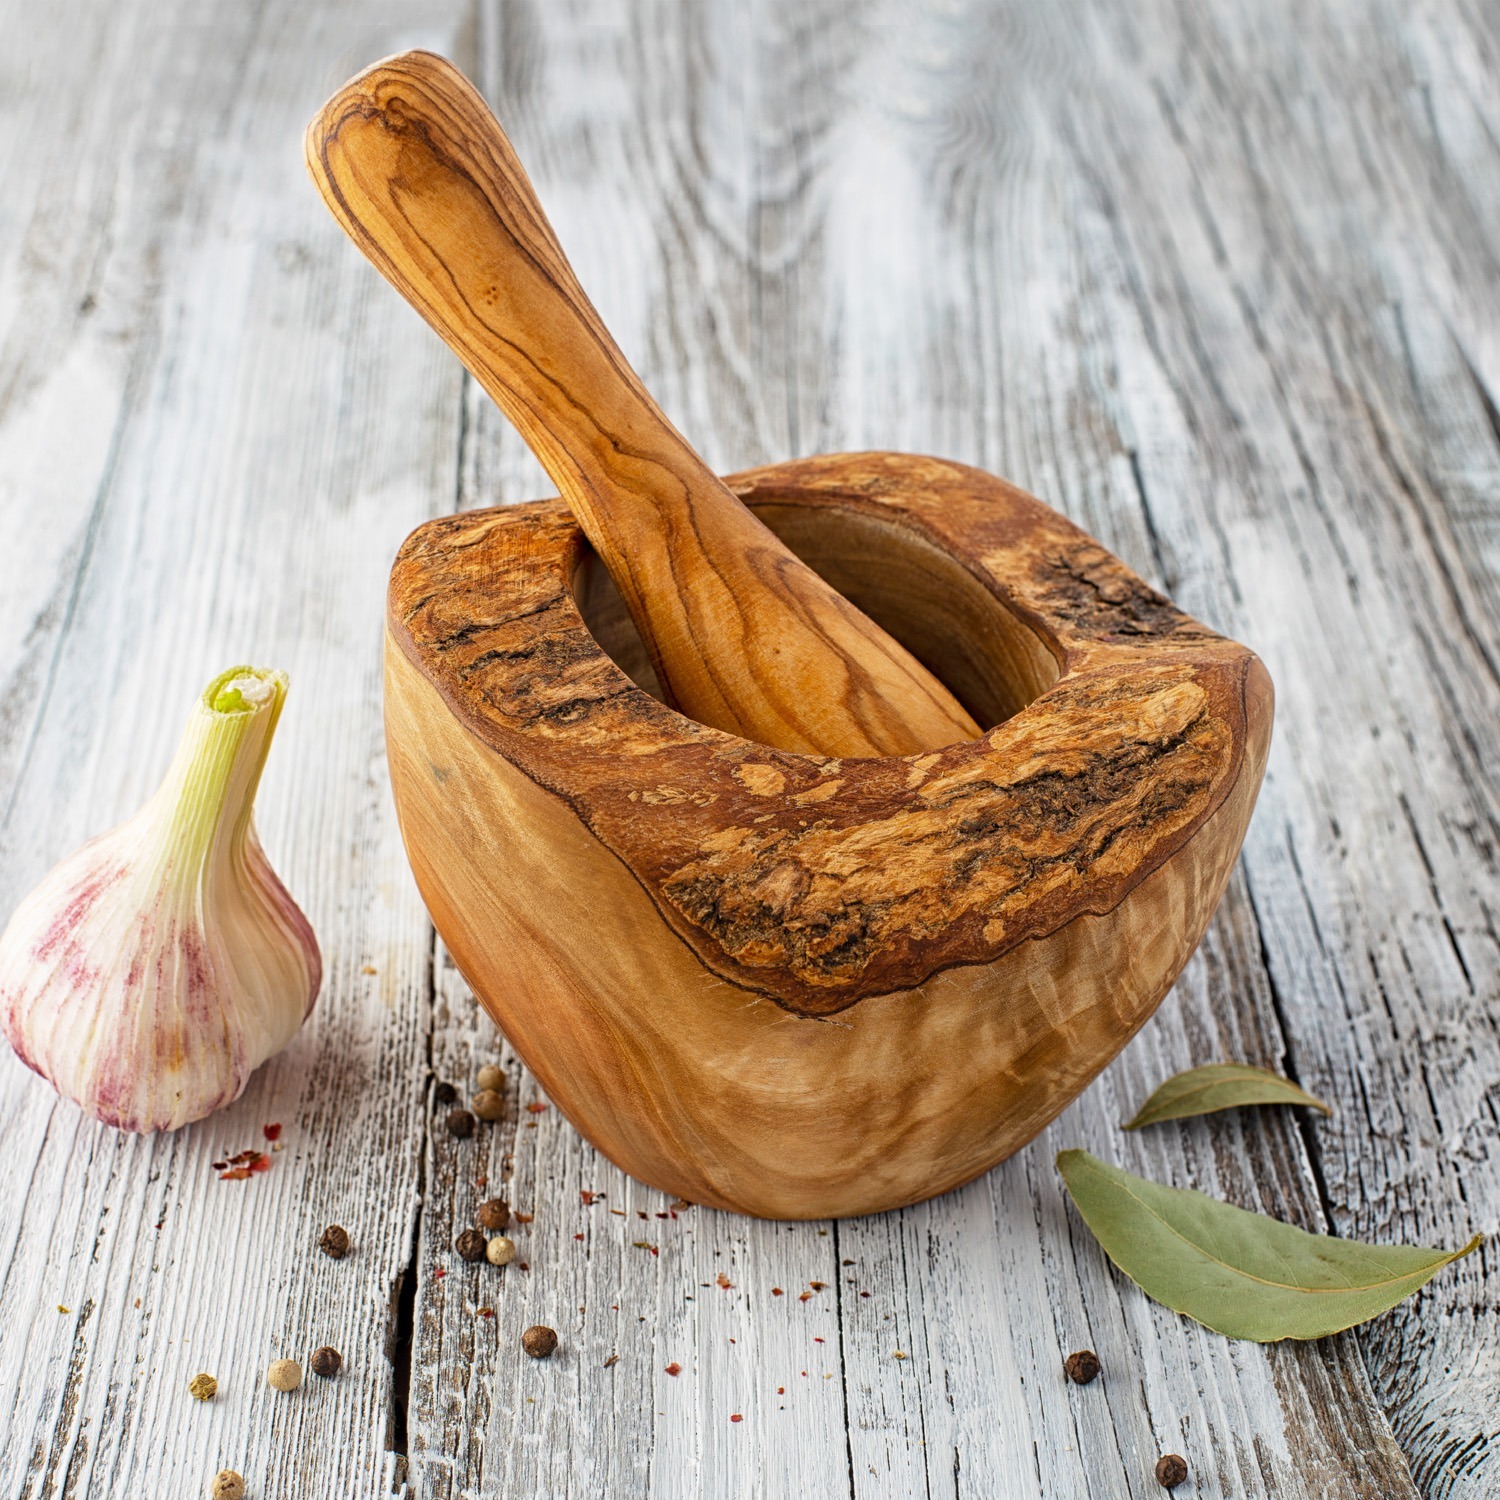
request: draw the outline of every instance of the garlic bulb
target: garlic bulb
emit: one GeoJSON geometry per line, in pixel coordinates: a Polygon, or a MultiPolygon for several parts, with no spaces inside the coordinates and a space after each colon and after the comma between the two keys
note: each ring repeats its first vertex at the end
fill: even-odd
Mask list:
{"type": "Polygon", "coordinates": [[[217,677],[199,698],[168,774],[154,797],[132,819],[93,839],[57,866],[18,907],[0,939],[0,1025],[20,1059],[98,1120],[131,1131],[171,1130],[201,1118],[239,1097],[254,1069],[290,1042],[314,1004],[321,980],[321,958],[313,929],[268,864],[252,824],[253,801],[284,698],[288,679],[282,673],[237,666],[217,677]]]}

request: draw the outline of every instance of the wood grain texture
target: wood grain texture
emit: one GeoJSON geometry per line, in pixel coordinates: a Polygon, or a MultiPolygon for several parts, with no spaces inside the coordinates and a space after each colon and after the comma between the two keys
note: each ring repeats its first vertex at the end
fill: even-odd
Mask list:
{"type": "Polygon", "coordinates": [[[914,753],[977,737],[979,728],[930,671],[805,566],[742,506],[668,421],[620,352],[575,276],[509,141],[474,86],[445,59],[420,51],[385,60],[341,88],[307,128],[308,168],[337,219],[367,256],[449,343],[534,449],[617,581],[670,701],[698,721],[791,751],[855,756],[914,753]]]}
{"type": "Polygon", "coordinates": [[[1307,1349],[1232,1346],[1153,1306],[1115,1276],[1063,1202],[1050,1155],[1080,1144],[1138,1171],[1344,1234],[1449,1244],[1496,1223],[1496,829],[1497,475],[1497,16],[1474,3],[1084,6],[490,1],[474,8],[96,5],[0,6],[11,45],[0,109],[0,682],[0,904],[147,791],[199,677],[246,649],[292,669],[292,697],[260,805],[266,842],[338,959],[316,1024],[211,1138],[121,1146],[73,1128],[17,1064],[0,1064],[0,1489],[9,1495],[193,1494],[211,1465],[237,1457],[262,1494],[377,1493],[404,1465],[418,1494],[1160,1496],[1149,1467],[1165,1447],[1188,1455],[1198,1496],[1472,1500],[1496,1491],[1497,1264],[1488,1247],[1375,1325],[1307,1349]],[[1196,616],[1259,647],[1278,681],[1278,738],[1244,860],[1207,939],[1147,1028],[1038,1142],[969,1187],[912,1210],[837,1224],[772,1225],[700,1208],[679,1217],[589,1150],[508,1055],[517,1117],[463,1158],[427,1133],[426,1068],[463,1085],[500,1044],[440,948],[429,973],[421,909],[402,869],[374,727],[381,589],[400,536],[458,485],[461,509],[547,493],[548,480],[487,399],[358,267],[301,180],[296,135],[319,98],[366,61],[415,44],[449,52],[485,84],[619,343],[716,469],[861,446],[938,452],[1006,474],[1058,506],[1196,616]],[[1229,1056],[1292,1072],[1337,1108],[1332,1122],[1228,1117],[1123,1137],[1117,1125],[1171,1071],[1229,1056]],[[536,1218],[497,1297],[450,1254],[483,1158],[536,1218]],[[327,1309],[357,1380],[277,1408],[258,1387],[262,1363],[327,1309]],[[219,1185],[204,1168],[286,1102],[289,1149],[264,1180],[219,1185]],[[386,1374],[392,1279],[414,1292],[409,1405],[386,1374]],[[303,1257],[330,1203],[370,1251],[336,1268],[303,1257]],[[563,1335],[556,1365],[510,1364],[518,1330],[541,1316],[563,1335]],[[177,1379],[222,1355],[220,1404],[183,1410],[177,1379]],[[1063,1384],[1060,1359],[1094,1346],[1106,1374],[1083,1391],[1063,1384]],[[298,562],[256,560],[265,519],[298,562]]]}

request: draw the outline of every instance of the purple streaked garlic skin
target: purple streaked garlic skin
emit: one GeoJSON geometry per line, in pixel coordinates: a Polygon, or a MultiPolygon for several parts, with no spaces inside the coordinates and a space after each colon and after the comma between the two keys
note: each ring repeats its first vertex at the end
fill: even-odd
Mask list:
{"type": "Polygon", "coordinates": [[[201,695],[163,786],[136,816],[90,841],[55,867],[17,908],[0,938],[0,1026],[20,1059],[96,1120],[134,1133],[173,1129],[207,1116],[240,1096],[255,1068],[288,1044],[311,1010],[321,984],[321,957],[313,929],[268,862],[254,830],[251,807],[287,686],[284,674],[239,667],[220,675],[201,695]]]}

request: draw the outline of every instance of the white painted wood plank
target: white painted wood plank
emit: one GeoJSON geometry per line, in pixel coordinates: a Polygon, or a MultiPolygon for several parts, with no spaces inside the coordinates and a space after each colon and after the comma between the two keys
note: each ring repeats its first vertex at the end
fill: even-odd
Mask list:
{"type": "Polygon", "coordinates": [[[393,1378],[383,1345],[392,1287],[408,1256],[420,1144],[430,933],[401,859],[381,758],[377,704],[383,577],[394,545],[454,485],[459,381],[414,323],[361,276],[302,175],[300,127],[345,65],[347,45],[453,44],[459,10],[410,6],[373,25],[358,7],[134,5],[30,8],[6,62],[27,85],[4,96],[4,141],[38,145],[7,159],[3,204],[21,220],[4,239],[0,340],[15,402],[0,433],[6,516],[28,521],[2,562],[9,579],[0,652],[7,693],[0,910],[86,834],[133,810],[159,775],[195,692],[222,665],[247,657],[289,669],[292,691],[259,801],[266,847],[320,931],[326,965],[323,996],[308,1027],[229,1110],[167,1139],[133,1140],[89,1124],[7,1055],[0,1063],[0,1241],[5,1251],[0,1296],[0,1488],[21,1496],[200,1493],[221,1464],[242,1470],[256,1493],[374,1493],[387,1469],[393,1378]],[[263,1386],[267,1360],[326,1342],[344,1350],[346,1375],[279,1399],[263,1386]],[[269,1173],[245,1183],[218,1182],[211,1161],[253,1144],[274,1120],[285,1142],[269,1173]],[[333,1216],[347,1224],[357,1250],[339,1265],[315,1252],[317,1232],[333,1216]],[[203,1368],[221,1381],[212,1406],[192,1401],[185,1382],[203,1368]]]}
{"type": "MultiPolygon", "coordinates": [[[[1000,26],[963,7],[925,20],[866,6],[851,29],[846,7],[653,8],[632,51],[601,8],[576,5],[546,15],[503,7],[518,29],[494,39],[490,87],[583,278],[651,385],[713,460],[727,467],[820,448],[878,445],[943,450],[1016,475],[1096,527],[1149,573],[1156,563],[1135,475],[1097,388],[1113,331],[1102,307],[1078,328],[1087,268],[1057,226],[1088,194],[1088,177],[1056,178],[1067,157],[1051,96],[1081,59],[1066,32],[1034,16],[1000,26]],[[633,98],[675,102],[635,120],[619,116],[619,72],[633,98]],[[612,81],[568,91],[561,80],[597,69],[612,81]]],[[[853,1492],[1152,1494],[1154,1458],[1167,1447],[1192,1452],[1200,1494],[1411,1494],[1404,1464],[1372,1399],[1357,1347],[1346,1338],[1317,1354],[1234,1346],[1153,1307],[1113,1274],[1065,1205],[1049,1159],[1059,1144],[1087,1144],[1136,1166],[1319,1226],[1318,1194],[1296,1126],[1286,1121],[1190,1127],[1186,1140],[1124,1143],[1115,1128],[1125,1106],[1174,1068],[1227,1053],[1277,1063],[1281,1041],[1243,888],[1226,918],[1238,934],[1210,985],[1201,959],[1146,1042],[1036,1147],[965,1192],[903,1214],[838,1226],[781,1226],[782,1244],[832,1248],[827,1296],[836,1291],[839,1364],[821,1370],[843,1386],[853,1492]],[[1092,1340],[1112,1375],[1086,1392],[1062,1382],[1063,1355],[1092,1340]]],[[[611,1411],[617,1481],[691,1495],[732,1473],[735,1435],[714,1427],[723,1385],[685,1393],[656,1373],[656,1406],[633,1387],[611,1411]]],[[[496,417],[478,400],[469,406],[465,499],[475,504],[545,492],[496,417]]],[[[682,1357],[680,1329],[710,1358],[727,1323],[704,1324],[700,1290],[690,1320],[672,1314],[668,1266],[621,1266],[630,1296],[661,1281],[670,1291],[637,1337],[654,1341],[655,1369],[682,1357]]],[[[579,1458],[559,1469],[546,1443],[547,1468],[508,1467],[506,1489],[591,1494],[601,1475],[579,1458]]],[[[826,1403],[813,1396],[766,1440],[820,1460],[828,1447],[826,1403]]],[[[449,1433],[481,1416],[487,1449],[512,1452],[525,1424],[509,1405],[445,1406],[449,1433]]],[[[626,1191],[618,1175],[585,1150],[577,1180],[626,1191]]],[[[470,1453],[444,1481],[458,1494],[485,1475],[470,1453]]],[[[797,1494],[797,1481],[761,1472],[752,1493],[797,1494]]],[[[558,1183],[538,1201],[576,1220],[570,1188],[558,1183]]],[[[767,1340],[763,1313],[722,1335],[767,1340]]],[[[447,1325],[448,1278],[430,1284],[447,1325]]],[[[547,1155],[558,1167],[577,1146],[557,1141],[547,1155]]],[[[756,1262],[717,1232],[715,1249],[756,1262]]]]}

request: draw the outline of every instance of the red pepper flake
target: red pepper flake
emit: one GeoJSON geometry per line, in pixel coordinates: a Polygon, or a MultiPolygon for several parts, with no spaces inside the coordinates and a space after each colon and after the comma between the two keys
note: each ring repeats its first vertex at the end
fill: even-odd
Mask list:
{"type": "Polygon", "coordinates": [[[732,1289],[734,1284],[722,1270],[716,1277],[716,1284],[722,1289],[732,1289]]]}
{"type": "Polygon", "coordinates": [[[583,1241],[586,1236],[582,1233],[575,1233],[573,1237],[576,1241],[583,1241]]]}
{"type": "Polygon", "coordinates": [[[494,1310],[488,1306],[477,1308],[477,1315],[482,1318],[493,1319],[495,1316],[494,1310]]]}
{"type": "Polygon", "coordinates": [[[533,1214],[516,1211],[513,1215],[514,1219],[518,1222],[528,1224],[532,1223],[534,1219],[533,1214]]]}
{"type": "Polygon", "coordinates": [[[610,1356],[603,1364],[602,1368],[607,1369],[611,1368],[618,1363],[620,1356],[616,1353],[610,1356]]]}
{"type": "Polygon", "coordinates": [[[825,1339],[821,1337],[815,1336],[814,1341],[821,1344],[825,1343],[825,1339]]]}
{"type": "Polygon", "coordinates": [[[808,1284],[812,1291],[817,1292],[826,1289],[827,1283],[819,1281],[810,1281],[808,1284]]]}
{"type": "Polygon", "coordinates": [[[799,1301],[805,1302],[811,1298],[812,1294],[810,1291],[805,1291],[799,1294],[799,1301]]]}
{"type": "Polygon", "coordinates": [[[447,1273],[446,1268],[442,1267],[438,1267],[434,1269],[433,1274],[435,1279],[441,1279],[445,1277],[447,1273]]]}
{"type": "Polygon", "coordinates": [[[518,1262],[518,1269],[523,1272],[529,1272],[529,1263],[525,1262],[518,1262]]]}
{"type": "Polygon", "coordinates": [[[283,1126],[279,1123],[271,1123],[263,1126],[263,1134],[265,1139],[269,1142],[273,1142],[279,1139],[281,1135],[283,1126]]]}
{"type": "Polygon", "coordinates": [[[743,1421],[743,1417],[742,1414],[736,1413],[731,1415],[729,1420],[733,1423],[738,1423],[743,1421]]]}
{"type": "Polygon", "coordinates": [[[527,1104],[527,1111],[533,1114],[538,1114],[547,1110],[549,1106],[546,1102],[534,1101],[527,1104]]]}
{"type": "Polygon", "coordinates": [[[665,1373],[675,1378],[681,1374],[681,1365],[675,1361],[665,1366],[665,1373]]]}
{"type": "Polygon", "coordinates": [[[785,1386],[777,1387],[777,1395],[785,1395],[785,1386]]]}
{"type": "Polygon", "coordinates": [[[785,1295],[783,1289],[779,1287],[773,1287],[771,1290],[771,1294],[776,1297],[779,1297],[785,1295]]]}
{"type": "Polygon", "coordinates": [[[643,1241],[634,1241],[632,1247],[647,1250],[654,1256],[659,1257],[659,1249],[649,1242],[643,1241]]]}
{"type": "Polygon", "coordinates": [[[873,1295],[867,1290],[863,1290],[858,1294],[863,1298],[869,1298],[873,1295]]]}
{"type": "Polygon", "coordinates": [[[213,1163],[213,1169],[220,1173],[220,1181],[237,1181],[246,1180],[252,1175],[268,1171],[271,1165],[271,1158],[264,1153],[252,1148],[238,1153],[224,1161],[213,1163]]]}
{"type": "Polygon", "coordinates": [[[580,1190],[580,1194],[581,1200],[585,1206],[591,1206],[598,1199],[604,1196],[603,1193],[597,1192],[590,1190],[580,1190]]]}

